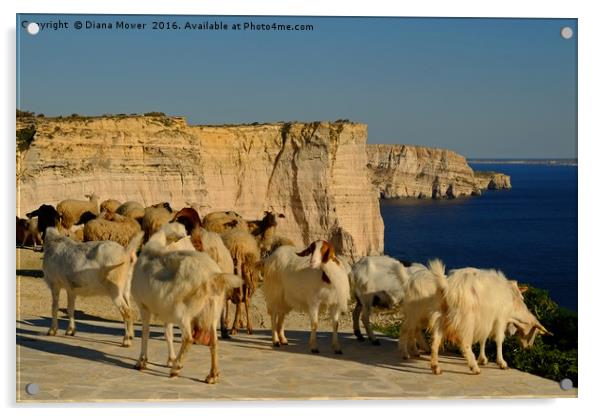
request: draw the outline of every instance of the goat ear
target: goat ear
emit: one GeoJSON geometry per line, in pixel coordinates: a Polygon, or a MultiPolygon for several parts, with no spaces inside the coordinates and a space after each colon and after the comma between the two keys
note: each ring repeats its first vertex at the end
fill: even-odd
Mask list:
{"type": "Polygon", "coordinates": [[[528,292],[529,288],[528,286],[518,286],[519,291],[522,293],[528,292]]]}
{"type": "Polygon", "coordinates": [[[312,242],[306,249],[300,252],[296,253],[298,256],[303,257],[307,256],[313,253],[315,249],[315,242],[312,242]]]}
{"type": "Polygon", "coordinates": [[[325,241],[324,240],[323,245],[327,247],[325,251],[323,253],[322,259],[322,263],[325,263],[331,260],[337,264],[339,264],[339,262],[335,254],[334,247],[329,243],[325,241]]]}

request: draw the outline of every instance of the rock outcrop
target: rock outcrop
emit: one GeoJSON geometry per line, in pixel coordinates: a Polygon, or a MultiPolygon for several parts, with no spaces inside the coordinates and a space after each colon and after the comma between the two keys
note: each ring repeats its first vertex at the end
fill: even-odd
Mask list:
{"type": "Polygon", "coordinates": [[[83,198],[86,193],[95,192],[102,199],[134,200],[148,205],[168,200],[176,208],[191,203],[200,208],[201,215],[217,210],[235,210],[246,218],[260,218],[264,210],[272,208],[286,216],[280,223],[278,232],[291,238],[300,245],[316,239],[327,239],[333,242],[341,253],[356,256],[383,252],[384,227],[379,207],[378,195],[369,180],[366,156],[367,125],[347,122],[283,123],[225,126],[189,126],[184,118],[153,116],[70,117],[64,118],[23,117],[17,120],[17,214],[21,216],[43,203],[55,204],[66,198],[83,198]]]}
{"type": "Polygon", "coordinates": [[[421,198],[431,198],[454,197],[479,194],[480,190],[476,183],[473,171],[469,166],[464,157],[450,150],[407,145],[378,145],[367,145],[368,159],[368,167],[371,173],[372,182],[384,198],[412,197],[421,198]]]}
{"type": "Polygon", "coordinates": [[[512,189],[511,183],[510,176],[505,174],[489,171],[475,171],[475,179],[477,180],[478,186],[482,189],[495,190],[512,189]]]}
{"type": "Polygon", "coordinates": [[[402,197],[423,198],[452,198],[464,196],[480,195],[482,190],[489,189],[505,189],[510,188],[510,176],[491,172],[475,173],[464,157],[450,150],[408,145],[388,145],[376,144],[367,146],[368,166],[372,183],[383,198],[398,198],[402,197]]]}

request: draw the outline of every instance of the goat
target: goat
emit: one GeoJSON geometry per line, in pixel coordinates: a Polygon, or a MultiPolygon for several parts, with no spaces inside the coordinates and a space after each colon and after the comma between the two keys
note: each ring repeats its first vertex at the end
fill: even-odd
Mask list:
{"type": "Polygon", "coordinates": [[[346,311],[350,292],[347,273],[335,255],[334,247],[326,241],[319,240],[312,243],[305,249],[297,253],[293,247],[287,246],[281,246],[262,262],[264,277],[264,291],[268,312],[271,318],[272,330],[272,341],[274,346],[288,345],[284,332],[284,320],[288,312],[292,310],[305,311],[309,313],[311,328],[309,344],[312,353],[318,353],[316,334],[318,323],[318,316],[321,304],[327,308],[331,316],[333,325],[332,346],[336,354],[342,354],[337,334],[340,313],[346,311]],[[309,263],[305,257],[310,256],[309,263]]]}
{"type": "Polygon", "coordinates": [[[492,336],[497,346],[496,362],[502,370],[508,367],[502,353],[502,346],[508,326],[516,328],[521,344],[525,349],[531,347],[539,333],[551,335],[528,309],[524,302],[521,289],[516,280],[508,280],[501,271],[471,268],[452,270],[447,278],[438,274],[437,284],[441,297],[440,313],[436,315],[432,323],[431,368],[434,374],[441,374],[441,369],[438,363],[438,349],[442,340],[446,339],[458,345],[467,362],[472,374],[480,374],[480,369],[472,351],[472,345],[478,341],[481,347],[479,359],[482,365],[487,363],[484,351],[486,341],[492,336]]]}
{"type": "Polygon", "coordinates": [[[76,295],[85,296],[108,295],[119,310],[124,320],[125,326],[125,335],[123,341],[123,346],[130,346],[133,338],[133,324],[129,299],[132,268],[136,260],[135,251],[141,242],[143,233],[138,233],[125,248],[117,243],[109,241],[80,243],[60,234],[56,228],[49,227],[44,240],[43,271],[45,280],[51,292],[52,298],[52,323],[47,335],[56,335],[58,328],[58,306],[60,290],[65,289],[67,293],[69,322],[66,335],[75,335],[76,330],[74,316],[76,295]]]}
{"type": "Polygon", "coordinates": [[[61,219],[60,215],[56,209],[52,205],[43,204],[35,210],[26,214],[27,218],[30,219],[37,217],[38,219],[38,230],[41,235],[42,241],[44,241],[46,233],[46,229],[49,227],[54,227],[61,228],[61,219]]]}
{"type": "MultiPolygon", "coordinates": [[[[234,273],[234,265],[232,257],[219,234],[206,230],[201,227],[201,221],[198,213],[194,208],[186,207],[176,213],[172,221],[184,225],[186,231],[190,236],[191,242],[197,251],[205,251],[215,261],[224,273],[234,273]]],[[[222,339],[229,338],[227,327],[227,302],[232,296],[232,290],[226,293],[226,301],[220,321],[220,330],[222,339]]]]}
{"type": "Polygon", "coordinates": [[[430,349],[424,339],[422,331],[429,328],[440,308],[440,295],[437,282],[439,278],[445,278],[445,267],[439,259],[429,261],[428,267],[421,264],[414,264],[409,267],[404,267],[404,272],[406,276],[404,287],[404,299],[401,305],[404,318],[400,331],[398,345],[402,358],[408,359],[411,355],[415,356],[419,355],[416,345],[417,341],[424,352],[429,353],[430,349]]]}
{"type": "Polygon", "coordinates": [[[380,345],[380,341],[375,337],[370,324],[371,308],[375,306],[389,309],[400,303],[404,297],[404,287],[408,278],[403,265],[398,261],[388,256],[367,256],[362,258],[352,266],[352,271],[349,275],[353,292],[357,302],[352,314],[354,332],[359,342],[364,340],[359,327],[360,311],[363,323],[369,338],[373,345],[380,345]]]}
{"type": "Polygon", "coordinates": [[[184,356],[195,339],[211,347],[211,369],[205,381],[210,384],[215,383],[219,376],[217,357],[217,324],[223,305],[225,291],[242,284],[238,276],[221,272],[217,264],[205,253],[191,250],[181,251],[170,251],[166,249],[164,242],[153,236],[143,247],[134,269],[132,284],[132,294],[140,310],[142,321],[142,337],[141,354],[134,368],[141,370],[146,368],[151,315],[155,315],[166,324],[166,337],[170,346],[173,341],[173,333],[168,329],[167,325],[177,324],[182,332],[182,344],[177,357],[169,350],[168,366],[171,364],[170,378],[177,376],[181,370],[184,356]]]}

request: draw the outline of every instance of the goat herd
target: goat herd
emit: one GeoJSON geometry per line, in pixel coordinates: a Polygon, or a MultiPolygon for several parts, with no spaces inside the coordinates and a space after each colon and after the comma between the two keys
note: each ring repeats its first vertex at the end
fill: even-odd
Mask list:
{"type": "Polygon", "coordinates": [[[249,311],[252,295],[261,281],[271,324],[273,346],[288,344],[284,329],[285,316],[292,310],[309,313],[311,329],[309,346],[312,353],[318,353],[316,334],[320,309],[326,310],[333,321],[332,348],[337,355],[342,353],[337,334],[340,314],[347,311],[351,294],[357,301],[352,314],[354,333],[360,342],[364,339],[359,326],[360,316],[371,343],[378,344],[370,324],[371,309],[375,306],[389,308],[400,305],[404,315],[399,338],[399,348],[403,359],[419,354],[419,348],[431,355],[431,368],[436,375],[442,373],[437,359],[441,343],[445,338],[459,346],[473,374],[480,373],[479,365],[488,363],[484,350],[486,339],[493,338],[497,346],[497,363],[502,370],[508,367],[502,356],[502,343],[506,335],[518,335],[523,347],[530,347],[538,334],[550,334],[524,304],[522,293],[525,289],[499,271],[468,268],[453,270],[447,274],[441,260],[431,260],[428,265],[402,263],[388,256],[366,256],[351,265],[327,241],[316,240],[304,249],[295,248],[293,241],[276,233],[278,213],[266,212],[262,220],[249,221],[232,211],[208,213],[202,220],[195,208],[187,207],[174,212],[168,202],[145,207],[136,202],[103,201],[99,206],[97,195],[89,195],[87,201],[64,200],[55,207],[46,204],[27,214],[28,219],[17,219],[17,245],[43,243],[43,276],[52,294],[52,323],[47,335],[55,335],[58,328],[58,305],[61,288],[67,291],[69,323],[65,335],[75,335],[74,313],[76,296],[106,295],[110,297],[123,317],[125,328],[123,346],[130,346],[134,337],[131,297],[138,306],[142,322],[141,352],[135,368],[146,369],[150,321],[153,316],[164,322],[168,351],[167,365],[171,367],[170,376],[177,376],[182,367],[184,356],[193,342],[208,345],[211,353],[211,368],[205,382],[214,384],[219,376],[217,357],[217,329],[219,324],[222,338],[228,338],[243,326],[241,309],[245,310],[247,333],[253,332],[249,311]],[[173,345],[173,324],[181,329],[181,348],[176,356],[173,345]],[[229,303],[236,305],[232,326],[228,331],[229,303]],[[423,330],[431,330],[431,346],[426,345],[423,330]],[[474,342],[480,342],[478,362],[472,351],[474,342]]]}

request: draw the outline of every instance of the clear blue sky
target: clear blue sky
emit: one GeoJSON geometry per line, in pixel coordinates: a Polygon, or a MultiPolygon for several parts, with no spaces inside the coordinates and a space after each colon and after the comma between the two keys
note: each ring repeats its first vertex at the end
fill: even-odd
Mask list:
{"type": "Polygon", "coordinates": [[[573,19],[484,19],[241,17],[181,16],[176,18],[153,16],[20,15],[17,19],[18,108],[48,115],[161,112],[186,117],[191,124],[213,124],[298,120],[302,121],[348,119],[369,124],[369,143],[404,143],[451,148],[466,156],[478,158],[518,157],[543,158],[576,157],[577,67],[577,21],[573,19]],[[313,24],[313,31],[246,31],[150,30],[152,20],[182,24],[208,21],[301,24],[313,24]],[[146,22],[147,30],[77,30],[73,27],[76,20],[146,22]],[[69,29],[43,30],[34,37],[21,28],[19,19],[40,22],[69,22],[69,29]],[[571,26],[575,36],[567,41],[559,35],[562,26],[571,26]]]}

